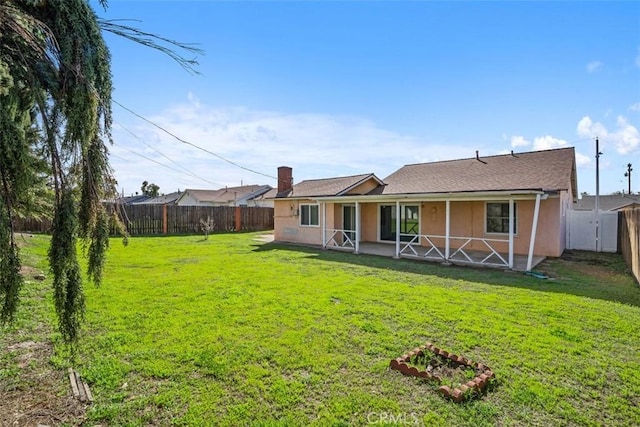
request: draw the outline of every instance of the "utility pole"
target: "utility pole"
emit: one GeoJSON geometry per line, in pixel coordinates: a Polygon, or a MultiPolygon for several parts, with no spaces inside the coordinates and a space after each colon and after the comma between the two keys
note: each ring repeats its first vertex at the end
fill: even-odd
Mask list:
{"type": "Polygon", "coordinates": [[[596,161],[596,186],[595,205],[595,209],[597,213],[599,210],[599,158],[602,154],[604,154],[599,151],[599,141],[598,137],[595,138],[596,146],[596,157],[595,155],[596,161]]]}
{"type": "Polygon", "coordinates": [[[600,220],[599,195],[599,158],[602,154],[599,149],[599,141],[598,137],[595,138],[596,146],[596,185],[595,208],[595,236],[596,252],[599,252],[601,246],[600,239],[599,218],[600,220]]]}
{"type": "Polygon", "coordinates": [[[631,195],[631,180],[632,164],[630,163],[628,163],[627,168],[627,172],[623,175],[626,177],[628,177],[628,194],[631,195]]]}

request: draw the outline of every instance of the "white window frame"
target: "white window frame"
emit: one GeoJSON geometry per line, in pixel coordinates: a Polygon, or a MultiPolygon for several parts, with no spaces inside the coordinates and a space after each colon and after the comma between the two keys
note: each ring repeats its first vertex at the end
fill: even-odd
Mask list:
{"type": "Polygon", "coordinates": [[[319,204],[308,203],[304,203],[299,205],[299,223],[300,227],[320,227],[320,213],[319,204]],[[308,206],[309,210],[309,224],[303,224],[303,208],[308,206]],[[312,223],[311,220],[312,218],[311,211],[314,206],[317,212],[317,224],[312,223]]]}
{"type": "MultiPolygon", "coordinates": [[[[377,217],[376,221],[377,235],[377,241],[381,243],[393,243],[393,240],[382,240],[381,235],[381,225],[382,207],[387,206],[391,206],[395,214],[396,204],[394,203],[378,203],[377,208],[377,217]]],[[[418,214],[418,233],[415,235],[421,235],[422,219],[422,212],[421,205],[417,203],[400,203],[401,214],[401,218],[406,207],[416,207],[418,214]]],[[[396,221],[400,221],[400,219],[396,219],[396,221]]],[[[395,233],[395,228],[392,232],[395,233]]]]}
{"type": "MultiPolygon", "coordinates": [[[[484,222],[485,234],[500,235],[509,235],[509,230],[503,232],[499,231],[489,231],[487,225],[488,227],[488,211],[489,213],[488,204],[499,204],[507,206],[507,220],[508,218],[508,211],[509,201],[486,201],[485,204],[485,209],[484,222]]],[[[513,203],[514,211],[514,235],[518,235],[518,228],[519,224],[518,217],[518,203],[514,201],[513,203]]]]}

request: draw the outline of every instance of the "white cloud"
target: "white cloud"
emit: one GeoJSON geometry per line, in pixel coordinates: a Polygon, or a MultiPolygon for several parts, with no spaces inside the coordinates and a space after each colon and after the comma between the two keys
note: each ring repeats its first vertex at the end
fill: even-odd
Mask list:
{"type": "Polygon", "coordinates": [[[630,124],[628,122],[626,118],[622,116],[618,116],[617,121],[618,131],[613,134],[614,139],[614,143],[619,154],[627,154],[636,150],[640,145],[640,135],[637,128],[630,124]]]}
{"type": "Polygon", "coordinates": [[[591,158],[586,155],[585,155],[581,153],[577,152],[575,153],[576,159],[576,163],[577,167],[582,167],[587,166],[591,164],[591,158]]]}
{"type": "Polygon", "coordinates": [[[606,128],[600,123],[594,123],[589,116],[584,116],[579,122],[576,129],[579,136],[585,138],[593,138],[598,136],[602,138],[608,135],[606,128]]]}
{"type": "Polygon", "coordinates": [[[591,61],[586,65],[586,69],[589,73],[593,73],[597,71],[602,68],[604,64],[600,61],[591,61]]]}
{"type": "Polygon", "coordinates": [[[541,150],[545,150],[558,148],[562,148],[568,146],[567,141],[552,137],[553,136],[544,136],[542,137],[538,137],[534,139],[533,147],[535,151],[541,150]]]}
{"type": "Polygon", "coordinates": [[[579,121],[577,128],[577,132],[579,136],[589,138],[598,137],[603,140],[603,145],[613,145],[619,154],[628,154],[634,151],[640,147],[640,134],[637,128],[628,122],[624,116],[618,116],[616,120],[616,130],[610,133],[602,123],[592,121],[590,117],[586,116],[579,121]]]}
{"type": "MultiPolygon", "coordinates": [[[[358,117],[320,114],[297,114],[269,111],[256,111],[243,108],[212,108],[200,102],[194,95],[190,94],[188,103],[174,106],[148,118],[183,139],[250,169],[272,176],[276,175],[277,167],[284,165],[293,167],[295,181],[372,172],[382,178],[405,164],[474,156],[474,147],[457,146],[453,149],[445,142],[437,144],[382,129],[372,121],[358,117]]],[[[137,127],[128,126],[144,141],[180,165],[173,164],[125,132],[115,129],[116,146],[111,150],[115,155],[111,162],[121,187],[125,187],[125,195],[139,190],[140,184],[145,179],[159,185],[162,192],[169,192],[179,188],[212,188],[227,185],[252,184],[275,184],[275,180],[233,166],[217,157],[180,142],[150,125],[138,123],[137,127]],[[123,146],[178,169],[182,166],[216,185],[199,180],[188,174],[172,171],[137,157],[126,151],[123,146]]]]}
{"type": "Polygon", "coordinates": [[[629,106],[629,110],[636,112],[640,112],[640,102],[637,102],[629,106]]]}
{"type": "Polygon", "coordinates": [[[512,136],[511,139],[511,145],[513,148],[520,147],[529,146],[530,142],[526,140],[525,140],[523,136],[512,136]]]}

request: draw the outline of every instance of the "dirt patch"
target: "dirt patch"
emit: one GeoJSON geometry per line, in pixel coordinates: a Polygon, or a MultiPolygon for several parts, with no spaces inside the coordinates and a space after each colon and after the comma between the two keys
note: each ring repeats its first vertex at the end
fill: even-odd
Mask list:
{"type": "Polygon", "coordinates": [[[560,258],[549,258],[542,262],[536,269],[543,272],[553,278],[561,278],[563,271],[577,272],[582,275],[596,278],[604,283],[616,280],[620,275],[618,263],[613,258],[614,254],[566,250],[560,258]]]}
{"type": "Polygon", "coordinates": [[[20,274],[24,279],[29,280],[36,280],[41,281],[46,280],[46,275],[38,269],[28,266],[22,265],[20,270],[20,274]]]}
{"type": "Polygon", "coordinates": [[[49,362],[53,351],[50,343],[23,341],[8,345],[3,360],[3,380],[0,384],[0,426],[36,426],[40,424],[53,426],[63,424],[73,426],[80,425],[85,419],[85,405],[72,397],[68,378],[64,372],[53,368],[49,362]]]}

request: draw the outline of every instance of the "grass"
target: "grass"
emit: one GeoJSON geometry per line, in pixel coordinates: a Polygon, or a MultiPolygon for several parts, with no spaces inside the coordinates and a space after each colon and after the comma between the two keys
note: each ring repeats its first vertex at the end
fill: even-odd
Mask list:
{"type": "MultiPolygon", "coordinates": [[[[538,266],[554,280],[542,280],[519,274],[327,251],[256,241],[257,233],[220,235],[131,239],[128,248],[113,240],[102,287],[87,286],[87,325],[73,365],[89,382],[96,401],[81,418],[89,425],[355,425],[405,423],[423,425],[640,425],[640,331],[640,292],[618,255],[577,253],[538,266]],[[489,393],[458,405],[439,396],[436,384],[407,377],[388,369],[389,360],[429,340],[444,349],[490,365],[498,378],[489,393]]],[[[0,339],[3,349],[10,343],[32,339],[56,344],[48,360],[63,382],[68,359],[57,334],[41,326],[52,319],[50,284],[31,283],[24,291],[25,298],[17,325],[0,339]],[[29,307],[37,306],[32,317],[29,307]]],[[[2,349],[0,379],[20,386],[18,359],[2,349]]],[[[42,267],[48,239],[35,235],[22,251],[32,263],[42,267]]]]}

